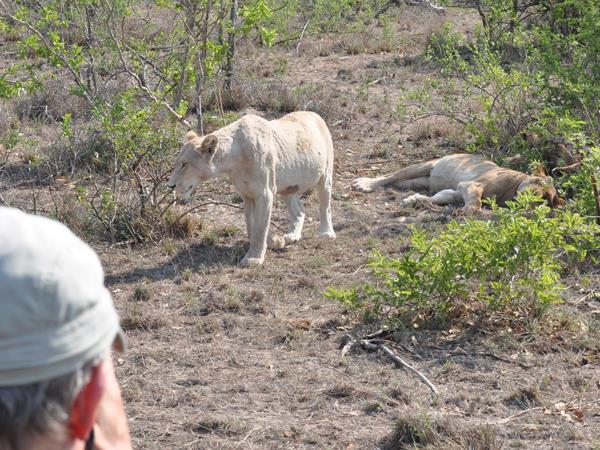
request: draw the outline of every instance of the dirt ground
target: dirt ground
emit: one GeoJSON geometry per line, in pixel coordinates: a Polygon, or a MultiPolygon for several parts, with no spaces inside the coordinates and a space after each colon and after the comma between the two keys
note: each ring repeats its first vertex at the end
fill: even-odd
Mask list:
{"type": "MultiPolygon", "coordinates": [[[[349,189],[353,177],[389,172],[399,166],[462,150],[460,129],[440,117],[401,125],[394,115],[400,96],[440,76],[433,67],[418,59],[430,34],[449,19],[460,31],[469,32],[478,18],[471,12],[451,8],[444,16],[408,7],[394,20],[397,42],[384,52],[377,34],[306,38],[287,49],[246,49],[242,72],[252,81],[269,89],[292,88],[307,95],[302,106],[317,109],[326,119],[333,133],[336,155],[333,212],[336,241],[318,241],[318,202],[314,194],[306,197],[307,220],[302,241],[282,251],[269,250],[263,267],[246,269],[237,267],[247,245],[242,212],[235,208],[235,191],[225,179],[205,184],[194,196],[197,203],[211,199],[228,205],[211,205],[194,212],[204,225],[199,237],[192,239],[166,239],[154,245],[132,247],[95,242],[128,339],[127,354],[116,356],[135,449],[388,449],[415,448],[496,449],[503,448],[580,449],[600,448],[600,351],[592,338],[600,317],[599,279],[597,270],[569,282],[564,313],[580,318],[573,325],[538,335],[539,329],[485,331],[464,329],[429,331],[406,328],[391,335],[389,347],[422,373],[439,389],[437,397],[412,373],[398,368],[383,354],[356,347],[342,356],[345,336],[362,337],[379,329],[322,296],[328,286],[351,286],[368,278],[367,263],[371,250],[397,255],[405,246],[411,223],[434,228],[451,220],[454,211],[402,208],[398,201],[409,193],[390,189],[362,195],[349,189]]],[[[1,189],[4,202],[31,209],[24,196],[30,191],[14,185],[1,189]]],[[[287,227],[286,211],[279,203],[274,213],[273,227],[287,227]]],[[[267,117],[279,114],[259,111],[267,117]]]]}

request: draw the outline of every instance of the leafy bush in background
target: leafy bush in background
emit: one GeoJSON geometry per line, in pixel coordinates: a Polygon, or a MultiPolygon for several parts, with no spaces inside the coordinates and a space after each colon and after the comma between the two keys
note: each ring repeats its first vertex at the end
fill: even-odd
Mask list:
{"type": "Polygon", "coordinates": [[[388,257],[376,252],[368,265],[375,281],[358,288],[348,289],[330,288],[325,295],[369,316],[392,321],[407,320],[415,323],[446,320],[455,308],[480,309],[482,315],[497,311],[511,313],[515,317],[528,319],[540,316],[552,305],[561,301],[561,294],[564,288],[560,282],[562,272],[586,260],[593,260],[600,243],[600,227],[586,221],[576,213],[567,210],[554,212],[546,206],[532,207],[540,200],[526,193],[504,209],[492,205],[494,220],[467,219],[463,222],[454,221],[434,236],[415,228],[410,239],[410,249],[398,257],[388,257]]]}
{"type": "Polygon", "coordinates": [[[590,0],[553,0],[549,2],[526,2],[507,0],[484,0],[477,3],[483,25],[470,41],[452,31],[448,26],[429,40],[428,56],[440,66],[444,74],[462,80],[463,98],[473,98],[473,93],[478,101],[476,106],[455,97],[448,101],[444,113],[466,125],[474,137],[471,149],[485,152],[498,159],[510,154],[520,153],[525,157],[524,165],[534,159],[543,159],[551,168],[560,164],[562,155],[556,155],[556,142],[569,142],[581,146],[598,144],[600,125],[600,4],[590,0]]]}

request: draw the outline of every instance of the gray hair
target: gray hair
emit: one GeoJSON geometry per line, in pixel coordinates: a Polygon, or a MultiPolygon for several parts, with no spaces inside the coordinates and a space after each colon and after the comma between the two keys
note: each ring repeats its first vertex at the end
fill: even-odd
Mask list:
{"type": "Polygon", "coordinates": [[[67,431],[66,427],[74,400],[89,380],[91,372],[93,366],[98,364],[99,360],[95,359],[72,372],[49,380],[21,386],[7,387],[0,387],[0,450],[20,450],[23,446],[25,441],[34,436],[50,436],[55,439],[64,437],[67,431]]]}

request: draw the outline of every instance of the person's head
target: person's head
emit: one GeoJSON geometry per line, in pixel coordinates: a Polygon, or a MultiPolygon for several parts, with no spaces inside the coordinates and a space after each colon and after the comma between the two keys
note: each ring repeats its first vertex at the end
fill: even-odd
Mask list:
{"type": "Polygon", "coordinates": [[[28,215],[18,210],[0,207],[0,450],[26,450],[35,448],[54,449],[82,448],[94,425],[99,405],[114,379],[114,374],[110,358],[110,345],[123,346],[118,318],[109,292],[104,286],[104,277],[100,261],[93,250],[69,231],[64,225],[43,217],[28,215]]]}

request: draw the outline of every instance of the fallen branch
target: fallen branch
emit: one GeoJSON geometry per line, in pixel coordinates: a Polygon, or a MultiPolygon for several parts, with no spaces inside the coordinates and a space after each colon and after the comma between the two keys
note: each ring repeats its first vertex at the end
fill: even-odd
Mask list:
{"type": "Polygon", "coordinates": [[[493,422],[493,424],[504,424],[516,418],[534,411],[541,410],[544,408],[542,407],[535,407],[525,410],[521,411],[506,418],[493,422]]]}
{"type": "Polygon", "coordinates": [[[356,342],[355,338],[349,334],[346,334],[344,337],[345,342],[342,348],[341,352],[341,356],[344,357],[354,346],[356,342]]]}
{"type": "Polygon", "coordinates": [[[530,365],[516,361],[503,357],[491,352],[472,352],[470,353],[459,347],[458,347],[453,351],[447,353],[452,356],[476,356],[489,357],[496,360],[512,364],[515,364],[525,369],[529,369],[534,366],[530,365]]]}
{"type": "Polygon", "coordinates": [[[439,392],[435,386],[430,382],[428,378],[419,371],[410,365],[391,350],[386,346],[380,343],[375,343],[374,341],[366,339],[362,339],[360,342],[363,347],[370,350],[383,350],[397,366],[405,368],[412,372],[419,377],[422,382],[428,386],[435,396],[439,395],[439,392]]]}

